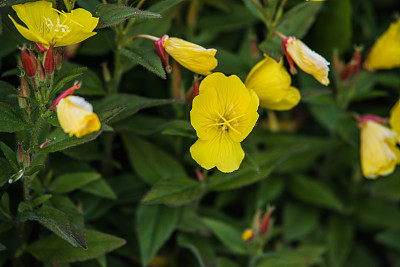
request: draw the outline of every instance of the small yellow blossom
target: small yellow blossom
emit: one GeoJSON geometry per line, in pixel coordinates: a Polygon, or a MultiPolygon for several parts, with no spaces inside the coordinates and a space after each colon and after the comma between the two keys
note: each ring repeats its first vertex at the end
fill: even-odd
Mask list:
{"type": "Polygon", "coordinates": [[[163,39],[163,45],[166,52],[171,56],[180,64],[186,68],[196,73],[203,75],[209,75],[213,69],[217,66],[218,63],[215,57],[217,50],[215,49],[207,49],[203,47],[193,43],[177,38],[165,36],[163,39]]]}
{"type": "MultiPolygon", "coordinates": [[[[301,41],[292,36],[284,39],[283,41],[283,45],[288,57],[290,57],[297,65],[300,68],[305,72],[311,75],[323,85],[328,85],[330,81],[329,82],[328,75],[329,69],[328,65],[331,64],[323,58],[323,57],[312,50],[301,41]]],[[[293,65],[291,67],[291,71],[295,70],[293,65]]]]}
{"type": "Polygon", "coordinates": [[[246,138],[253,128],[258,118],[257,110],[259,105],[259,100],[254,90],[248,90],[239,78],[234,75],[227,77],[221,73],[213,73],[205,78],[200,84],[199,95],[194,98],[192,105],[192,109],[190,113],[191,123],[195,130],[199,139],[191,146],[190,151],[193,159],[205,169],[210,169],[216,166],[221,172],[232,172],[238,169],[244,157],[244,152],[241,146],[240,142],[246,138]]]}
{"type": "Polygon", "coordinates": [[[375,178],[382,175],[388,175],[394,171],[396,164],[400,162],[400,151],[396,146],[396,144],[398,137],[396,133],[387,127],[381,124],[377,120],[371,119],[360,119],[359,124],[361,128],[361,149],[360,151],[362,170],[363,175],[367,178],[375,178]]]}
{"type": "Polygon", "coordinates": [[[41,44],[47,48],[52,45],[55,47],[71,45],[78,43],[96,34],[97,33],[93,31],[97,25],[99,19],[92,17],[91,13],[81,8],[75,9],[68,13],[60,12],[52,8],[52,3],[45,1],[38,1],[21,4],[11,6],[16,12],[21,21],[27,26],[27,28],[19,24],[9,15],[9,17],[13,22],[18,31],[27,39],[41,44]]]}
{"type": "Polygon", "coordinates": [[[253,229],[245,229],[242,233],[241,237],[244,242],[250,242],[254,240],[255,236],[255,230],[253,229]]]}
{"type": "Polygon", "coordinates": [[[385,69],[389,69],[397,67],[400,67],[400,18],[395,22],[391,23],[391,24],[387,31],[380,36],[373,46],[365,62],[365,67],[369,70],[385,69]]]}
{"type": "Polygon", "coordinates": [[[300,100],[300,93],[295,87],[291,87],[291,77],[283,65],[283,61],[282,60],[278,63],[273,59],[267,56],[265,58],[254,66],[248,75],[245,82],[246,87],[255,91],[259,98],[261,107],[273,110],[288,110],[297,105],[300,100]]]}
{"type": "Polygon", "coordinates": [[[392,108],[390,112],[390,125],[392,129],[398,136],[400,139],[400,100],[398,100],[394,106],[392,108]]]}
{"type": "Polygon", "coordinates": [[[77,96],[68,96],[61,99],[57,105],[57,116],[62,129],[71,136],[81,137],[83,136],[99,130],[101,126],[98,116],[93,112],[93,108],[91,104],[86,101],[81,97],[77,96]]]}

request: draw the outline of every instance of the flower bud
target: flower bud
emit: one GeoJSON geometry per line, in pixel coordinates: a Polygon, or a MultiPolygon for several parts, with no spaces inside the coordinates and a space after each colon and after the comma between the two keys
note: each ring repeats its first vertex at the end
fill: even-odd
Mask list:
{"type": "Polygon", "coordinates": [[[30,165],[30,158],[29,149],[28,151],[24,151],[24,160],[23,164],[25,168],[28,168],[30,165]]]}
{"type": "Polygon", "coordinates": [[[55,65],[54,58],[54,50],[53,46],[50,46],[50,47],[46,53],[45,52],[44,65],[44,69],[46,74],[52,74],[54,71],[54,63],[55,65]]]}
{"type": "Polygon", "coordinates": [[[104,79],[107,83],[111,81],[112,78],[111,77],[110,71],[106,63],[102,63],[103,75],[104,79]]]}
{"type": "Polygon", "coordinates": [[[21,82],[21,86],[22,94],[24,97],[30,97],[30,88],[27,81],[26,80],[22,75],[20,78],[21,82]]]}
{"type": "Polygon", "coordinates": [[[164,41],[167,37],[168,39],[168,35],[164,35],[164,36],[154,43],[155,48],[158,54],[165,65],[166,69],[167,72],[170,73],[172,69],[169,63],[169,57],[165,50],[164,49],[164,41]]]}
{"type": "Polygon", "coordinates": [[[23,144],[22,142],[18,142],[17,158],[17,160],[20,164],[21,163],[24,161],[24,153],[23,144]]]}
{"type": "Polygon", "coordinates": [[[72,87],[63,92],[53,103],[53,107],[55,110],[58,104],[61,100],[62,99],[68,96],[69,96],[73,95],[74,91],[80,88],[81,87],[81,83],[79,82],[75,82],[72,87]]]}
{"type": "Polygon", "coordinates": [[[62,66],[63,58],[63,48],[58,48],[56,55],[55,62],[57,70],[60,70],[62,66]]]}
{"type": "Polygon", "coordinates": [[[351,60],[342,70],[340,74],[340,77],[341,81],[344,81],[355,75],[359,72],[361,60],[361,52],[362,48],[356,48],[356,49],[351,60]]]}
{"type": "Polygon", "coordinates": [[[259,231],[261,235],[262,236],[266,235],[268,232],[270,224],[270,216],[273,210],[273,208],[269,207],[263,218],[261,222],[259,231]]]}
{"type": "Polygon", "coordinates": [[[34,42],[35,46],[39,53],[43,53],[47,51],[48,49],[45,47],[40,43],[34,42]]]}
{"type": "Polygon", "coordinates": [[[23,68],[27,76],[31,78],[35,76],[36,74],[36,65],[35,63],[26,51],[26,46],[23,46],[22,50],[21,51],[21,55],[23,68]]]}
{"type": "Polygon", "coordinates": [[[37,62],[38,75],[39,79],[40,82],[44,82],[46,78],[46,76],[44,68],[42,62],[38,61],[37,62]]]}
{"type": "Polygon", "coordinates": [[[254,240],[255,236],[255,230],[253,229],[245,229],[242,234],[241,236],[243,241],[248,242],[250,242],[254,240]]]}
{"type": "Polygon", "coordinates": [[[21,109],[27,108],[25,107],[27,106],[26,99],[22,97],[23,95],[23,90],[20,88],[16,89],[18,90],[18,95],[21,97],[18,97],[18,102],[21,109]]]}

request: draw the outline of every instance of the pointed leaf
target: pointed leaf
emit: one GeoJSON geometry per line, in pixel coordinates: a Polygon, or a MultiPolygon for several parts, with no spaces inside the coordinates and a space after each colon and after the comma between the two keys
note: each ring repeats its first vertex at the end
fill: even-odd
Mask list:
{"type": "Polygon", "coordinates": [[[349,219],[342,217],[337,216],[333,216],[329,219],[327,235],[328,254],[328,258],[331,264],[330,266],[337,267],[343,266],[349,253],[352,248],[353,242],[354,228],[353,224],[349,219]]]}
{"type": "Polygon", "coordinates": [[[16,157],[16,152],[14,151],[4,143],[5,142],[0,141],[0,148],[2,151],[5,157],[8,161],[11,166],[12,166],[15,171],[18,171],[19,167],[18,168],[18,163],[16,157]]]}
{"type": "Polygon", "coordinates": [[[57,194],[61,194],[70,192],[75,190],[83,186],[101,178],[100,174],[96,172],[80,172],[76,173],[70,173],[62,175],[56,178],[50,186],[50,191],[51,189],[53,193],[57,194]]]}
{"type": "Polygon", "coordinates": [[[45,262],[56,262],[58,263],[83,261],[96,258],[120,247],[127,243],[124,239],[93,230],[87,230],[86,234],[87,244],[87,250],[72,247],[56,236],[54,235],[50,235],[40,239],[27,247],[27,251],[31,254],[38,260],[45,262]]]}
{"type": "Polygon", "coordinates": [[[128,58],[138,64],[141,65],[150,71],[151,71],[163,79],[166,79],[166,75],[160,59],[155,53],[150,50],[141,49],[133,48],[120,48],[121,53],[128,58]]]}
{"type": "Polygon", "coordinates": [[[160,248],[167,240],[175,229],[178,222],[180,211],[178,208],[172,208],[161,205],[139,205],[137,212],[137,232],[140,249],[142,265],[147,266],[150,261],[160,248]]]}
{"type": "Polygon", "coordinates": [[[168,178],[160,181],[153,186],[150,191],[146,194],[142,200],[143,203],[153,204],[156,203],[161,203],[172,206],[177,206],[182,205],[195,200],[199,198],[202,194],[204,190],[202,186],[199,182],[192,179],[175,177],[173,178],[168,178]]]}
{"type": "Polygon", "coordinates": [[[126,107],[124,106],[120,106],[107,110],[103,111],[98,114],[99,118],[102,123],[107,123],[113,118],[123,111],[126,107]]]}
{"type": "Polygon", "coordinates": [[[87,67],[77,67],[79,68],[74,68],[63,76],[58,81],[51,92],[50,96],[54,95],[56,93],[61,89],[62,89],[64,85],[73,80],[83,74],[87,69],[87,67]]]}
{"type": "Polygon", "coordinates": [[[11,106],[5,103],[0,103],[0,132],[10,132],[10,133],[26,129],[30,127],[29,125],[22,116],[22,113],[21,113],[16,110],[11,106]]]}
{"type": "Polygon", "coordinates": [[[96,29],[118,25],[126,20],[134,17],[137,18],[161,18],[161,15],[159,14],[147,11],[144,11],[134,8],[128,6],[112,4],[102,4],[97,6],[97,7],[93,14],[95,17],[99,17],[99,22],[96,29]]]}
{"type": "Polygon", "coordinates": [[[258,267],[310,267],[322,262],[322,255],[324,251],[324,248],[315,246],[304,246],[294,250],[289,250],[287,249],[277,252],[266,253],[259,256],[259,260],[255,266],[258,267]]]}
{"type": "Polygon", "coordinates": [[[97,196],[98,196],[114,200],[117,199],[117,196],[113,190],[107,183],[104,179],[99,179],[84,186],[79,189],[83,191],[97,196]]]}
{"type": "Polygon", "coordinates": [[[314,208],[307,205],[303,205],[299,203],[290,202],[285,205],[283,212],[284,224],[284,235],[286,240],[290,241],[294,239],[299,239],[303,237],[317,227],[318,223],[318,211],[314,208]]]}

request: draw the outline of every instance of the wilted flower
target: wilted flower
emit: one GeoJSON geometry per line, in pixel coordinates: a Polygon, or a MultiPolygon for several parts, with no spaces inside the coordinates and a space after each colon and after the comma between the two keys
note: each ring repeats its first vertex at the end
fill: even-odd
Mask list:
{"type": "Polygon", "coordinates": [[[361,129],[361,163],[363,175],[367,178],[375,178],[381,175],[388,175],[394,171],[396,164],[400,162],[400,150],[396,147],[396,143],[398,140],[398,135],[393,131],[380,123],[385,123],[385,119],[372,115],[365,115],[359,119],[359,126],[361,129]]]}
{"type": "Polygon", "coordinates": [[[273,110],[288,110],[297,105],[300,100],[300,93],[296,88],[291,86],[291,78],[283,65],[283,61],[282,60],[278,63],[273,59],[267,56],[265,58],[254,66],[248,75],[245,82],[246,87],[255,91],[259,98],[261,107],[273,110]]]}
{"type": "Polygon", "coordinates": [[[366,69],[370,70],[385,69],[389,69],[394,68],[400,66],[400,18],[395,22],[391,23],[387,31],[380,36],[373,46],[366,59],[365,64],[366,69]]]}
{"type": "Polygon", "coordinates": [[[282,40],[282,44],[287,57],[291,68],[290,70],[293,75],[296,71],[293,64],[293,61],[305,72],[311,75],[323,85],[328,85],[330,81],[329,82],[328,75],[329,69],[328,65],[331,64],[323,58],[323,57],[312,50],[301,41],[292,36],[286,38],[282,40]]]}
{"type": "Polygon", "coordinates": [[[77,96],[72,95],[75,90],[80,88],[80,83],[76,82],[73,87],[69,88],[54,101],[53,105],[57,110],[57,116],[60,124],[63,131],[71,136],[81,137],[83,136],[99,130],[101,126],[98,116],[93,112],[93,108],[91,104],[87,102],[84,98],[77,96]]]}
{"type": "Polygon", "coordinates": [[[28,40],[41,44],[47,48],[53,45],[54,47],[65,46],[78,43],[96,34],[97,33],[93,31],[97,25],[99,19],[92,17],[91,13],[81,8],[73,10],[69,13],[60,12],[52,8],[52,3],[45,1],[37,1],[12,6],[20,19],[27,27],[27,28],[19,24],[9,15],[9,17],[13,22],[18,31],[28,40]]]}
{"type": "Polygon", "coordinates": [[[160,46],[180,64],[186,68],[196,73],[203,75],[209,75],[213,69],[217,66],[218,63],[215,57],[217,50],[215,49],[207,49],[203,47],[193,43],[183,40],[179,38],[169,37],[166,34],[155,43],[156,49],[159,54],[168,68],[169,65],[167,60],[166,55],[163,55],[163,51],[160,51],[160,46]]]}
{"type": "Polygon", "coordinates": [[[199,139],[191,146],[190,151],[193,159],[205,169],[210,169],[216,166],[221,172],[232,172],[238,169],[244,157],[244,152],[240,144],[252,130],[258,118],[257,112],[259,101],[256,93],[252,90],[248,90],[239,78],[234,75],[227,77],[221,73],[213,73],[205,78],[200,84],[199,95],[194,98],[190,114],[191,118],[191,123],[195,130],[199,139]]]}

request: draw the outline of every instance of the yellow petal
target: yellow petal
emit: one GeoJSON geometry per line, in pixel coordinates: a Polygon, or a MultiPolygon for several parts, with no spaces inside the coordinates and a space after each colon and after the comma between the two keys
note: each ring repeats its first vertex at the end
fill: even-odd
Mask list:
{"type": "Polygon", "coordinates": [[[400,156],[400,152],[396,145],[397,135],[388,128],[372,120],[364,122],[361,126],[361,148],[360,152],[362,169],[363,175],[367,178],[375,178],[381,175],[387,175],[393,172],[397,163],[399,162],[400,156]]]}
{"type": "Polygon", "coordinates": [[[238,169],[244,157],[244,153],[239,142],[234,142],[226,133],[222,133],[213,139],[204,141],[200,139],[196,141],[196,143],[191,146],[190,151],[192,158],[201,166],[206,169],[210,169],[216,166],[220,171],[225,173],[232,172],[238,169]]]}
{"type": "Polygon", "coordinates": [[[391,23],[391,24],[386,32],[382,34],[375,43],[372,48],[366,59],[365,64],[366,68],[370,70],[387,69],[395,68],[400,66],[400,18],[395,22],[391,23]]]}
{"type": "Polygon", "coordinates": [[[400,100],[396,102],[396,103],[393,107],[390,112],[390,125],[393,131],[399,136],[400,136],[400,100]]]}
{"type": "Polygon", "coordinates": [[[312,50],[307,46],[300,40],[299,40],[294,37],[289,37],[286,44],[286,48],[288,53],[300,69],[301,69],[305,72],[311,75],[323,85],[328,85],[329,81],[328,76],[329,69],[328,65],[331,64],[327,61],[323,57],[312,50]]]}
{"type": "Polygon", "coordinates": [[[218,63],[215,57],[217,50],[215,49],[205,49],[205,48],[193,43],[177,38],[170,37],[164,40],[164,48],[166,52],[170,55],[180,64],[186,68],[194,72],[202,75],[206,75],[210,74],[212,70],[216,67],[218,63]]]}
{"type": "Polygon", "coordinates": [[[82,98],[77,96],[70,96],[65,98],[61,99],[57,106],[57,114],[59,122],[63,130],[71,136],[81,137],[83,136],[99,130],[101,126],[98,116],[92,112],[92,106],[82,98]]]}
{"type": "Polygon", "coordinates": [[[278,63],[267,55],[265,58],[254,66],[248,75],[245,83],[247,88],[255,91],[260,100],[260,106],[268,109],[277,110],[287,110],[293,108],[300,100],[300,94],[296,88],[290,86],[291,82],[290,76],[284,67],[282,60],[278,63]]]}

